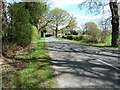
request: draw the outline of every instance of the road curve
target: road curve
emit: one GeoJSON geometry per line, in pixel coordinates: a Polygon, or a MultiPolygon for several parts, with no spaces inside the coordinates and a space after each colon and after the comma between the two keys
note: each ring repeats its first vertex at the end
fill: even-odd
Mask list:
{"type": "Polygon", "coordinates": [[[57,88],[120,88],[120,82],[119,84],[120,78],[120,69],[118,60],[119,56],[118,57],[119,51],[116,49],[109,49],[99,48],[88,46],[86,46],[70,42],[61,40],[54,39],[53,37],[48,37],[50,38],[46,38],[46,41],[51,59],[52,59],[51,62],[53,63],[53,67],[55,70],[55,78],[57,82],[57,88]]]}

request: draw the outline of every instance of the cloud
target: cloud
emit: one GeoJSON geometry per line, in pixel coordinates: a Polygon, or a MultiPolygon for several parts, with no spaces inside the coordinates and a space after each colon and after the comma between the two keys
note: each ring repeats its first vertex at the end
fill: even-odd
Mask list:
{"type": "Polygon", "coordinates": [[[100,19],[103,18],[101,19],[105,18],[103,19],[110,17],[111,15],[111,13],[102,14],[102,15],[91,16],[87,16],[79,15],[76,13],[77,14],[73,14],[73,16],[80,20],[93,20],[100,19]]]}
{"type": "Polygon", "coordinates": [[[106,11],[110,10],[110,6],[108,5],[105,6],[100,8],[100,11],[104,11],[102,10],[106,11]]]}
{"type": "Polygon", "coordinates": [[[99,19],[103,19],[104,18],[105,19],[111,16],[111,13],[105,13],[107,14],[97,15],[90,18],[92,20],[99,19]]]}
{"type": "Polygon", "coordinates": [[[54,2],[52,6],[50,7],[59,7],[71,5],[78,4],[85,1],[86,0],[51,0],[54,2]]]}
{"type": "Polygon", "coordinates": [[[78,21],[78,26],[85,24],[86,22],[90,22],[90,21],[94,22],[98,22],[102,20],[106,19],[111,16],[111,13],[101,14],[103,15],[90,16],[81,15],[76,13],[73,13],[75,14],[71,14],[75,17],[76,17],[77,23],[78,21]]]}
{"type": "MultiPolygon", "coordinates": [[[[59,7],[66,6],[70,5],[79,4],[86,1],[86,0],[52,0],[53,4],[52,3],[51,7],[59,7]]],[[[107,7],[106,5],[104,9],[106,10],[110,10],[109,5],[107,5],[107,7]]],[[[109,2],[109,0],[104,1],[107,2],[109,2]]],[[[92,2],[91,1],[91,0],[87,0],[88,1],[92,2]]],[[[119,2],[120,2],[120,0],[116,1],[119,2]]],[[[101,1],[102,0],[100,0],[100,1],[101,1]]]]}
{"type": "MultiPolygon", "coordinates": [[[[70,5],[79,4],[86,1],[86,0],[56,0],[52,0],[53,4],[51,7],[59,7],[66,6],[70,5]]],[[[87,1],[87,2],[91,2],[91,0],[87,0],[87,1]]],[[[109,2],[109,0],[105,0],[107,1],[103,1],[105,2],[109,2]]],[[[116,1],[119,2],[120,2],[120,0],[116,1]]],[[[109,10],[108,6],[107,7],[109,10]]],[[[99,0],[101,1],[103,0],[99,0]]],[[[93,2],[95,2],[94,0],[93,2]]]]}

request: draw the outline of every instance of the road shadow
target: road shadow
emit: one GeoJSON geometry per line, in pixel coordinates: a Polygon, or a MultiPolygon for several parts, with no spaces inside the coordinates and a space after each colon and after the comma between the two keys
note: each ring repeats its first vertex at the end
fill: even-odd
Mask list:
{"type": "MultiPolygon", "coordinates": [[[[120,67],[118,65],[114,65],[119,69],[116,69],[110,66],[97,61],[96,59],[99,59],[101,57],[102,60],[102,57],[107,57],[115,59],[113,63],[115,63],[119,64],[118,60],[120,57],[118,55],[118,50],[114,49],[113,51],[109,50],[103,50],[89,46],[82,45],[65,41],[58,40],[54,41],[51,41],[47,40],[47,42],[48,48],[50,52],[57,52],[59,53],[54,53],[54,55],[58,54],[60,54],[56,56],[59,56],[64,55],[65,57],[64,58],[56,59],[52,59],[52,62],[53,66],[56,66],[60,68],[67,68],[65,69],[56,69],[56,70],[58,73],[54,76],[59,77],[61,75],[66,74],[70,74],[78,78],[83,78],[94,79],[95,81],[99,81],[103,82],[103,84],[96,86],[92,86],[90,87],[99,88],[110,87],[115,88],[120,86],[120,67]],[[90,58],[83,59],[85,60],[80,61],[75,58],[71,56],[71,53],[75,53],[77,55],[85,55],[90,58]],[[66,52],[68,53],[65,55],[64,54],[66,52]],[[99,56],[98,58],[96,57],[99,56]],[[110,53],[112,54],[109,54],[110,53]]],[[[110,62],[109,58],[108,61],[110,63],[112,63],[112,61],[110,62]]],[[[107,60],[106,61],[107,63],[107,60]]]]}

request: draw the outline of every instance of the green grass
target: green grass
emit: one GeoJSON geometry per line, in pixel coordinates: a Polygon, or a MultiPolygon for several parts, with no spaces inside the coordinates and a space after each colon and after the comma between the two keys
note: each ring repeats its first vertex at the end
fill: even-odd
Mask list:
{"type": "Polygon", "coordinates": [[[35,45],[35,47],[30,49],[27,49],[28,53],[20,53],[17,57],[17,59],[15,56],[14,59],[11,60],[14,62],[9,63],[9,66],[13,68],[12,69],[16,69],[18,70],[13,70],[13,73],[12,70],[11,71],[7,71],[4,73],[2,74],[4,74],[3,81],[4,79],[3,84],[3,88],[53,88],[55,87],[55,83],[53,77],[53,68],[51,66],[50,57],[49,59],[48,52],[45,41],[44,39],[40,39],[42,40],[37,40],[33,42],[35,45]],[[18,58],[19,56],[21,58],[18,58]]]}
{"type": "Polygon", "coordinates": [[[83,45],[91,46],[96,47],[103,47],[116,48],[120,48],[120,47],[111,47],[111,45],[106,43],[91,44],[82,42],[82,40],[71,40],[60,38],[56,38],[56,39],[68,41],[75,43],[77,43],[83,45]]]}

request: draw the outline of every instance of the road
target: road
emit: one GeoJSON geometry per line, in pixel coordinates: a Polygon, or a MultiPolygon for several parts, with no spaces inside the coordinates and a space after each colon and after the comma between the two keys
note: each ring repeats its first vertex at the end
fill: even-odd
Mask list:
{"type": "Polygon", "coordinates": [[[50,56],[52,60],[50,61],[53,63],[53,67],[55,70],[55,77],[57,84],[57,88],[120,88],[120,82],[119,84],[120,76],[120,69],[119,65],[120,63],[118,60],[119,57],[120,59],[119,52],[117,49],[102,48],[87,46],[74,43],[66,41],[60,40],[55,39],[51,37],[47,38],[46,39],[46,40],[50,56]]]}

